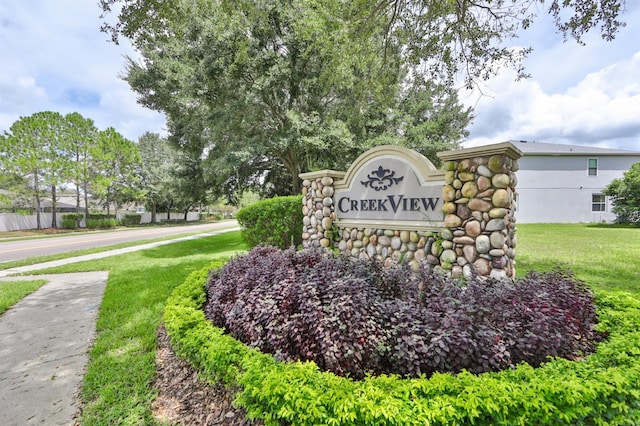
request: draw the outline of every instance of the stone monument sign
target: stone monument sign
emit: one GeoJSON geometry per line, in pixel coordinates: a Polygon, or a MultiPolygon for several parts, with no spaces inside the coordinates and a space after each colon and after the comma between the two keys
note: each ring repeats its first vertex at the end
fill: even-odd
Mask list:
{"type": "Polygon", "coordinates": [[[523,154],[509,142],[500,144],[437,153],[443,163],[442,170],[437,170],[428,159],[415,151],[396,146],[379,146],[364,153],[344,172],[326,170],[301,174],[303,181],[303,247],[331,247],[351,256],[376,259],[386,264],[405,261],[415,267],[423,261],[449,272],[454,276],[467,275],[474,271],[481,275],[499,277],[515,277],[515,189],[517,181],[518,158],[523,154]]]}

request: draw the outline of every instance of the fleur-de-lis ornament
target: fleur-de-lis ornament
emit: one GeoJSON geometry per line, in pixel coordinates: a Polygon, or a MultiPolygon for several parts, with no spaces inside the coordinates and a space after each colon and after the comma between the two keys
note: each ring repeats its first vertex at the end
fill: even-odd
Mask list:
{"type": "Polygon", "coordinates": [[[404,176],[395,177],[395,172],[384,168],[380,165],[377,170],[372,171],[367,177],[369,181],[360,181],[363,186],[371,188],[377,191],[385,190],[403,180],[404,176]]]}

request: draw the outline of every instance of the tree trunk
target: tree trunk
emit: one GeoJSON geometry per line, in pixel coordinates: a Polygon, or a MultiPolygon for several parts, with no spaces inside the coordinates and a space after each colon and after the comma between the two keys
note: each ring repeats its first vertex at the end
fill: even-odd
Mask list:
{"type": "Polygon", "coordinates": [[[156,204],[155,202],[151,202],[151,223],[155,224],[156,222],[156,204]]]}
{"type": "Polygon", "coordinates": [[[291,187],[292,195],[296,195],[301,193],[301,184],[300,179],[298,175],[302,172],[302,168],[300,163],[298,160],[296,152],[292,149],[288,149],[281,157],[281,159],[286,169],[290,172],[292,179],[291,187]]]}
{"type": "Polygon", "coordinates": [[[41,203],[39,191],[38,179],[38,175],[37,171],[38,170],[34,171],[34,189],[36,201],[36,213],[37,229],[40,230],[42,229],[41,222],[41,203]]]}
{"type": "Polygon", "coordinates": [[[80,228],[81,223],[80,214],[80,203],[81,197],[80,192],[80,188],[78,183],[76,183],[76,228],[80,228]]]}
{"type": "Polygon", "coordinates": [[[86,180],[84,183],[84,194],[85,209],[84,214],[85,222],[85,226],[86,228],[89,218],[89,213],[88,194],[88,184],[86,180]]]}
{"type": "Polygon", "coordinates": [[[37,229],[40,230],[42,229],[41,222],[41,202],[39,194],[36,191],[36,213],[37,229]]]}
{"type": "MultiPolygon", "coordinates": [[[[77,168],[75,174],[75,179],[76,205],[76,228],[80,228],[81,223],[80,214],[80,203],[81,199],[80,190],[80,185],[77,168]]],[[[76,168],[80,163],[80,156],[78,152],[76,152],[76,168]]]]}
{"type": "Polygon", "coordinates": [[[51,188],[52,200],[51,208],[52,216],[52,222],[51,227],[53,228],[57,228],[56,212],[57,206],[56,187],[54,183],[51,188]]]}

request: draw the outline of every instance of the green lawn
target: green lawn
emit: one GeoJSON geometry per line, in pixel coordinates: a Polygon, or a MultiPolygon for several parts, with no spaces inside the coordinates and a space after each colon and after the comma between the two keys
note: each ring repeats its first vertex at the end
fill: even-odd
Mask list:
{"type": "Polygon", "coordinates": [[[36,280],[32,281],[0,281],[0,315],[6,311],[11,306],[22,299],[27,295],[41,287],[46,281],[42,280],[36,280]]]}
{"type": "MultiPolygon", "coordinates": [[[[239,231],[178,243],[96,261],[79,263],[51,269],[46,273],[103,270],[111,271],[97,325],[98,334],[92,349],[81,395],[85,407],[80,423],[93,425],[116,424],[154,424],[149,407],[156,394],[151,386],[155,374],[156,330],[161,320],[165,301],[174,288],[183,282],[187,275],[217,259],[225,258],[245,250],[239,231]]],[[[636,262],[640,257],[640,229],[579,225],[545,225],[518,225],[517,267],[519,276],[532,269],[543,271],[558,266],[572,270],[598,293],[624,291],[640,297],[640,268],[636,262]]]]}
{"type": "Polygon", "coordinates": [[[595,290],[618,290],[631,292],[640,296],[640,228],[628,228],[586,224],[572,225],[527,224],[518,226],[518,244],[516,248],[517,274],[520,276],[528,270],[547,271],[556,267],[572,270],[581,279],[585,281],[595,290]]]}

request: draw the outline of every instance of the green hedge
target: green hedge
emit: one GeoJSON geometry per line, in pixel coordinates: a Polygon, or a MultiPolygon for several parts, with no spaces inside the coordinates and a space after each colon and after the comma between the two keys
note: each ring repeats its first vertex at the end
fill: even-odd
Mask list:
{"type": "Polygon", "coordinates": [[[90,229],[98,229],[115,228],[117,225],[117,220],[115,215],[99,213],[92,213],[88,215],[88,219],[86,223],[86,227],[90,229]]]}
{"type": "MultiPolygon", "coordinates": [[[[536,369],[524,364],[503,372],[475,375],[465,372],[457,375],[435,374],[429,378],[403,379],[396,376],[379,376],[357,381],[320,371],[312,362],[283,363],[246,346],[214,327],[207,321],[201,308],[205,300],[205,288],[208,272],[206,268],[192,274],[168,299],[164,316],[166,326],[177,354],[186,359],[205,377],[213,382],[221,381],[241,389],[236,396],[237,405],[246,409],[250,417],[264,419],[266,425],[294,424],[299,425],[456,425],[461,424],[494,425],[568,424],[621,425],[640,424],[640,301],[627,294],[601,294],[598,300],[600,327],[610,332],[609,340],[599,345],[597,352],[579,361],[555,359],[536,369]]],[[[218,262],[213,268],[223,266],[218,262]]]]}
{"type": "Polygon", "coordinates": [[[98,213],[91,213],[88,215],[88,219],[93,220],[101,220],[116,219],[116,217],[114,214],[98,213]]]}
{"type": "Polygon", "coordinates": [[[62,219],[62,227],[65,229],[77,229],[78,227],[78,219],[82,219],[84,216],[84,214],[80,214],[71,213],[67,214],[63,214],[62,219]]]}
{"type": "Polygon", "coordinates": [[[200,213],[200,217],[199,220],[202,221],[217,221],[222,220],[222,214],[220,213],[200,213]]]}
{"type": "Polygon", "coordinates": [[[139,225],[141,223],[142,215],[138,214],[126,214],[122,220],[122,225],[127,226],[139,225]]]}
{"type": "Polygon", "coordinates": [[[242,233],[245,243],[251,248],[260,245],[267,245],[286,249],[292,246],[298,247],[302,242],[303,217],[302,212],[302,195],[295,196],[277,197],[264,200],[243,208],[237,213],[236,217],[243,229],[242,233]]]}

